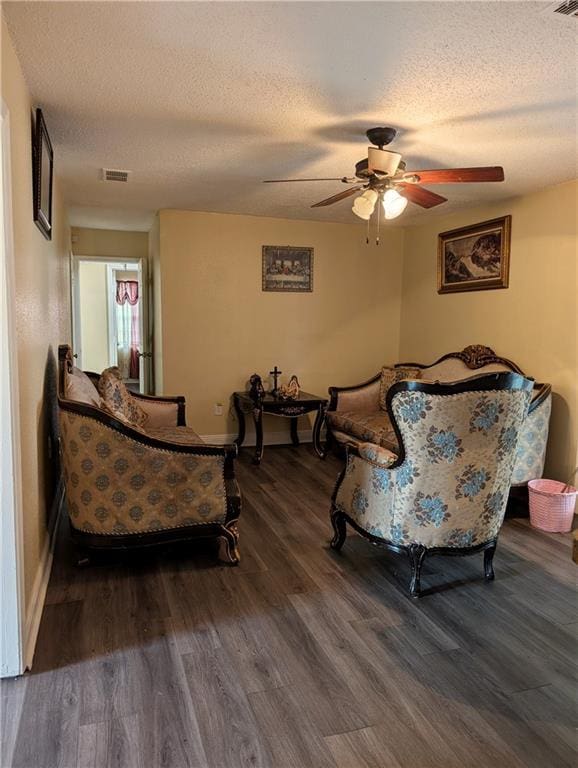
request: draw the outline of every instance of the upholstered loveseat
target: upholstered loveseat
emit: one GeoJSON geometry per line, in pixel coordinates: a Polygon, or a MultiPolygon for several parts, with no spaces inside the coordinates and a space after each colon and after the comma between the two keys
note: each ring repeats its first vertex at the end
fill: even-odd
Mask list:
{"type": "MultiPolygon", "coordinates": [[[[329,387],[330,401],[326,417],[328,442],[341,444],[366,442],[376,444],[398,455],[399,445],[385,402],[388,388],[397,381],[405,379],[445,383],[464,380],[472,376],[495,372],[513,372],[526,375],[516,363],[499,356],[490,348],[480,345],[470,345],[460,352],[453,352],[445,355],[430,365],[418,363],[399,363],[382,371],[364,383],[347,387],[329,387]]],[[[519,437],[516,459],[512,476],[512,486],[524,488],[529,480],[541,477],[543,472],[551,408],[551,385],[535,383],[527,417],[519,437]]]]}
{"type": "Polygon", "coordinates": [[[162,544],[199,537],[211,537],[219,541],[219,558],[234,565],[239,561],[237,522],[241,507],[240,493],[234,476],[233,461],[237,454],[236,446],[207,445],[185,423],[185,401],[183,397],[151,397],[128,392],[112,368],[102,374],[86,373],[74,367],[70,346],[60,346],[59,351],[59,374],[58,397],[60,441],[67,507],[72,534],[81,551],[78,562],[87,561],[89,550],[162,544]]]}

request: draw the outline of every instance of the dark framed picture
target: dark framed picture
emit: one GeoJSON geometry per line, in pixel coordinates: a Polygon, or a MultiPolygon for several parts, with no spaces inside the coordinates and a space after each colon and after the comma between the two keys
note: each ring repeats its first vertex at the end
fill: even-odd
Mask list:
{"type": "Polygon", "coordinates": [[[281,246],[272,246],[268,245],[262,247],[262,291],[289,292],[313,292],[313,248],[307,247],[281,246]]]}
{"type": "Polygon", "coordinates": [[[509,271],[511,216],[506,216],[459,229],[440,233],[438,237],[438,293],[443,293],[502,288],[508,288],[509,271]]]}
{"type": "Polygon", "coordinates": [[[37,109],[33,139],[32,143],[33,149],[33,196],[34,210],[33,215],[34,221],[47,240],[51,240],[52,234],[52,197],[53,175],[53,150],[41,109],[37,109]]]}

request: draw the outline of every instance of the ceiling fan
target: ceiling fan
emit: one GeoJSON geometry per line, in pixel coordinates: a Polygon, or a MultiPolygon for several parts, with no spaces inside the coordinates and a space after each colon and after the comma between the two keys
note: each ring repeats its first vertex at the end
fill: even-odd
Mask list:
{"type": "Polygon", "coordinates": [[[347,189],[312,205],[312,208],[328,206],[354,195],[360,191],[365,190],[354,202],[352,209],[355,214],[368,222],[379,200],[382,204],[378,209],[378,218],[382,206],[386,219],[395,218],[405,210],[408,200],[424,208],[431,208],[446,202],[447,198],[425,188],[421,184],[442,184],[472,182],[496,182],[504,180],[504,172],[501,166],[407,171],[401,154],[384,149],[396,137],[396,129],[389,127],[377,127],[366,130],[366,135],[373,146],[368,147],[368,156],[356,163],[354,177],[346,177],[310,179],[281,179],[265,180],[265,183],[278,183],[320,181],[340,181],[346,184],[355,184],[347,189]]]}

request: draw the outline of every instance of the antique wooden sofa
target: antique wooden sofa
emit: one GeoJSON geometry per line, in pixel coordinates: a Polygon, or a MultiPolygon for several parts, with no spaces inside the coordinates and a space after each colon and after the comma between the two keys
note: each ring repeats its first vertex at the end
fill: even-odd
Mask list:
{"type": "MultiPolygon", "coordinates": [[[[443,356],[430,365],[418,363],[399,363],[390,368],[385,368],[366,382],[350,387],[329,387],[330,401],[326,417],[328,445],[364,442],[376,444],[397,454],[399,450],[399,443],[385,401],[388,387],[396,381],[406,379],[445,383],[459,381],[481,374],[508,371],[526,375],[516,363],[499,356],[491,348],[481,345],[470,345],[460,352],[453,352],[443,356]]],[[[516,458],[512,476],[512,489],[518,489],[521,493],[513,493],[523,499],[528,481],[542,476],[547,443],[551,406],[551,385],[534,383],[529,411],[519,438],[516,458]]]]}
{"type": "Polygon", "coordinates": [[[70,346],[60,346],[58,396],[60,443],[68,514],[72,535],[80,549],[79,562],[87,562],[91,550],[116,549],[151,546],[202,537],[212,537],[219,542],[219,557],[223,562],[234,564],[239,562],[237,523],[241,508],[241,498],[234,474],[235,446],[207,445],[185,424],[185,401],[183,397],[150,397],[128,392],[120,380],[110,376],[112,400],[97,389],[109,372],[101,374],[85,373],[74,367],[70,346]]]}
{"type": "Polygon", "coordinates": [[[339,550],[344,543],[347,523],[372,542],[409,555],[412,573],[409,593],[416,598],[420,593],[420,570],[426,554],[465,555],[483,551],[486,580],[494,578],[492,563],[499,531],[504,517],[519,437],[523,429],[534,382],[513,372],[477,376],[451,384],[444,384],[405,380],[392,385],[385,397],[399,448],[397,454],[378,445],[361,442],[347,446],[347,463],[338,480],[332,501],[331,518],[335,534],[330,546],[339,550]]]}

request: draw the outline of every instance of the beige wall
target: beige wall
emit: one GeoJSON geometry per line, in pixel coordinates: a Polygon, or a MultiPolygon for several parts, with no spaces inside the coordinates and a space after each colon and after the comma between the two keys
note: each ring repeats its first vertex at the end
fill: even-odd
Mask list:
{"type": "MultiPolygon", "coordinates": [[[[286,375],[297,374],[304,390],[326,395],[328,386],[353,384],[375,373],[384,362],[397,360],[398,351],[403,232],[399,229],[386,229],[381,247],[366,246],[363,228],[357,225],[330,224],[257,217],[166,210],[160,212],[160,252],[162,311],[163,392],[187,395],[189,424],[202,434],[214,435],[234,432],[236,428],[227,408],[232,391],[243,388],[253,371],[265,376],[276,363],[286,375]],[[314,247],[314,291],[308,294],[274,293],[261,291],[261,247],[266,244],[288,244],[314,247]],[[213,407],[216,402],[224,403],[224,416],[214,416],[213,407]]],[[[288,430],[288,424],[276,418],[269,428],[278,431],[288,430]]]]}
{"type": "Polygon", "coordinates": [[[148,250],[148,233],[144,232],[82,228],[78,227],[71,227],[73,253],[78,256],[106,257],[111,258],[146,258],[148,250]]]}
{"type": "Polygon", "coordinates": [[[58,450],[54,437],[55,418],[54,399],[56,380],[55,354],[59,343],[68,342],[70,325],[68,271],[69,232],[58,182],[58,155],[56,155],[56,176],[53,201],[53,239],[48,242],[34,224],[32,218],[31,141],[31,120],[33,104],[5,24],[2,19],[2,68],[1,75],[2,97],[9,111],[10,127],[16,323],[20,407],[22,483],[25,590],[25,605],[28,613],[47,537],[47,523],[54,492],[55,477],[54,458],[58,450]]]}
{"type": "Polygon", "coordinates": [[[78,266],[78,284],[80,331],[80,353],[79,364],[85,370],[100,372],[109,366],[108,323],[107,282],[107,263],[96,261],[81,261],[78,266]]]}
{"type": "Polygon", "coordinates": [[[429,362],[446,352],[474,343],[486,344],[502,355],[512,359],[537,380],[551,382],[554,392],[552,422],[545,474],[554,478],[565,479],[570,476],[575,465],[578,427],[576,338],[577,328],[576,272],[577,266],[577,182],[571,182],[520,198],[468,210],[406,230],[405,241],[400,349],[401,358],[429,362]],[[438,295],[436,270],[437,236],[439,232],[507,214],[512,214],[510,282],[508,289],[438,295]]]}

